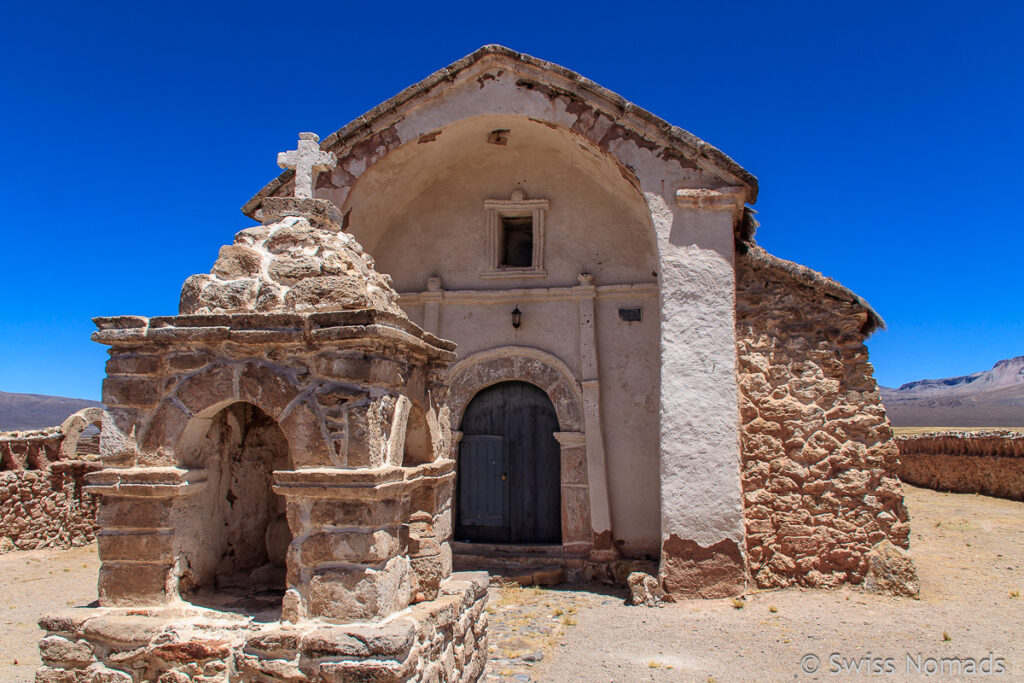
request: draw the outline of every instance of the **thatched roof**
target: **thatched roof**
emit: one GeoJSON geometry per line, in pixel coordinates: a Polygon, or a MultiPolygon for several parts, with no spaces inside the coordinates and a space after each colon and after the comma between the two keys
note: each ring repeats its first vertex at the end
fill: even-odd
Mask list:
{"type": "Polygon", "coordinates": [[[871,334],[878,329],[885,329],[885,322],[877,312],[861,297],[838,282],[818,272],[794,262],[779,258],[769,253],[756,244],[745,243],[743,249],[738,250],[737,258],[746,258],[761,266],[783,275],[798,283],[805,285],[823,294],[852,304],[863,309],[867,313],[868,321],[862,331],[866,336],[871,334]]]}
{"type": "MultiPolygon", "coordinates": [[[[621,96],[562,66],[521,53],[500,45],[486,45],[402,91],[349,123],[320,142],[321,149],[335,152],[340,158],[357,143],[381,128],[380,121],[396,113],[400,113],[418,100],[424,99],[434,88],[444,83],[454,81],[458,75],[485,59],[521,63],[540,70],[560,85],[571,85],[573,89],[586,95],[588,100],[606,111],[622,126],[636,128],[638,133],[657,134],[660,143],[687,158],[704,161],[745,185],[748,191],[748,204],[756,201],[758,189],[757,179],[724,153],[690,133],[631,103],[621,96]]],[[[260,207],[264,197],[271,196],[294,177],[294,172],[288,169],[269,183],[242,207],[242,212],[251,218],[260,207]]]]}

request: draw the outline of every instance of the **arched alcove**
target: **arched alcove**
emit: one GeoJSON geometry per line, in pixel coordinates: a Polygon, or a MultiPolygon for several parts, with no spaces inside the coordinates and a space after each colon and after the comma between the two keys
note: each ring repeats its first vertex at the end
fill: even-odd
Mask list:
{"type": "Polygon", "coordinates": [[[244,609],[251,613],[269,612],[268,618],[279,612],[281,597],[285,588],[287,553],[291,538],[287,520],[285,499],[272,491],[274,471],[291,469],[288,441],[275,420],[251,403],[236,402],[222,409],[213,416],[194,456],[195,466],[205,471],[206,483],[203,491],[185,500],[176,523],[183,561],[179,577],[179,590],[184,598],[195,603],[229,609],[244,609]]]}

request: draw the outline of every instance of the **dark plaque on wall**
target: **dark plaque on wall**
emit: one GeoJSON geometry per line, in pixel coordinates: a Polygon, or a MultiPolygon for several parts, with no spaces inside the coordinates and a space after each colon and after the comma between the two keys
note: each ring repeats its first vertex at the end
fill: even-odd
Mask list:
{"type": "Polygon", "coordinates": [[[638,308],[620,308],[618,312],[621,320],[627,322],[639,322],[642,318],[642,309],[638,308]]]}

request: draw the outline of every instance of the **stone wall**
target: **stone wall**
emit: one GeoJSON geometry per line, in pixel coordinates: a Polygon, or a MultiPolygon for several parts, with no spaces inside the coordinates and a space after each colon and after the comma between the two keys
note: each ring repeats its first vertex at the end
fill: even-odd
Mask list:
{"type": "MultiPolygon", "coordinates": [[[[103,432],[102,457],[107,468],[89,480],[107,494],[100,515],[105,527],[100,539],[100,599],[103,606],[178,599],[178,591],[213,578],[220,546],[211,548],[209,536],[186,533],[210,521],[205,502],[215,498],[216,478],[211,469],[217,451],[203,448],[220,411],[238,402],[255,406],[279,427],[288,446],[289,469],[274,470],[274,494],[288,497],[287,516],[295,543],[290,552],[289,581],[302,583],[300,609],[327,609],[338,619],[342,609],[362,607],[321,598],[328,585],[319,578],[339,575],[337,552],[345,552],[346,572],[363,558],[383,580],[400,568],[378,571],[402,545],[398,520],[418,510],[429,512],[450,563],[451,504],[440,494],[454,487],[454,461],[434,457],[451,452],[442,363],[432,361],[429,354],[455,355],[432,344],[452,345],[425,334],[403,317],[377,311],[338,311],[329,313],[200,315],[148,319],[132,316],[96,319],[101,330],[93,338],[113,345],[102,392],[111,417],[103,432]],[[350,499],[337,518],[330,518],[333,503],[312,510],[309,495],[317,499],[325,486],[339,495],[379,495],[376,500],[350,499]],[[428,424],[427,441],[407,437],[414,417],[428,424]],[[132,485],[157,496],[144,502],[132,485]],[[152,511],[143,531],[139,509],[152,511]],[[349,476],[361,481],[343,485],[336,480],[349,476]],[[390,496],[376,490],[377,483],[391,490],[390,496]]],[[[368,615],[352,613],[350,618],[363,620],[368,615]]],[[[250,538],[258,545],[263,531],[250,538]]],[[[242,422],[238,434],[250,426],[242,422]]]]}
{"type": "Polygon", "coordinates": [[[901,485],[893,472],[898,455],[864,344],[874,314],[854,295],[843,298],[838,284],[822,279],[832,292],[812,285],[814,279],[756,248],[737,258],[737,337],[742,481],[748,572],[758,587],[792,586],[829,587],[844,583],[860,584],[868,571],[870,550],[886,539],[901,548],[908,548],[909,525],[901,485]]]}
{"type": "Polygon", "coordinates": [[[901,480],[914,485],[945,491],[964,493],[977,493],[1016,500],[1024,500],[1024,433],[1017,431],[1000,431],[983,433],[949,432],[901,437],[896,440],[900,451],[900,461],[897,472],[901,480]]]}
{"type": "Polygon", "coordinates": [[[95,540],[96,499],[84,490],[85,474],[97,470],[95,438],[78,438],[87,422],[77,413],[62,426],[38,430],[0,433],[0,552],[57,547],[64,548],[83,545],[95,540]]]}
{"type": "Polygon", "coordinates": [[[485,572],[453,574],[441,583],[438,598],[417,604],[387,622],[339,625],[313,621],[253,623],[233,614],[190,611],[187,605],[172,610],[178,627],[162,610],[133,610],[130,616],[116,610],[68,610],[42,618],[39,625],[48,633],[39,644],[44,666],[37,672],[36,683],[64,683],[70,681],[121,683],[152,681],[183,683],[190,681],[264,683],[272,682],[351,681],[452,683],[477,680],[482,674],[488,651],[485,604],[488,578],[485,572]]]}

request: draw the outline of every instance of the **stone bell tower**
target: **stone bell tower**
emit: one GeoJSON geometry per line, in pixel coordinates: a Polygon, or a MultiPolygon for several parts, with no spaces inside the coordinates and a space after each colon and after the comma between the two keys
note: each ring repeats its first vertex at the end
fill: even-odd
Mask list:
{"type": "Polygon", "coordinates": [[[99,317],[93,339],[110,347],[103,398],[110,411],[100,434],[104,468],[90,476],[90,491],[103,495],[99,513],[100,606],[43,617],[41,680],[57,680],[72,669],[91,680],[222,680],[226,681],[477,680],[486,658],[485,574],[451,574],[452,500],[455,476],[444,374],[455,346],[420,329],[399,308],[388,276],[376,273],[373,260],[341,226],[339,211],[328,201],[311,198],[315,175],[335,164],[334,155],[320,151],[317,136],[303,132],[297,150],[279,155],[279,164],[295,170],[294,196],[265,200],[261,226],[244,229],[221,252],[210,273],[186,279],[177,317],[99,317]]]}

